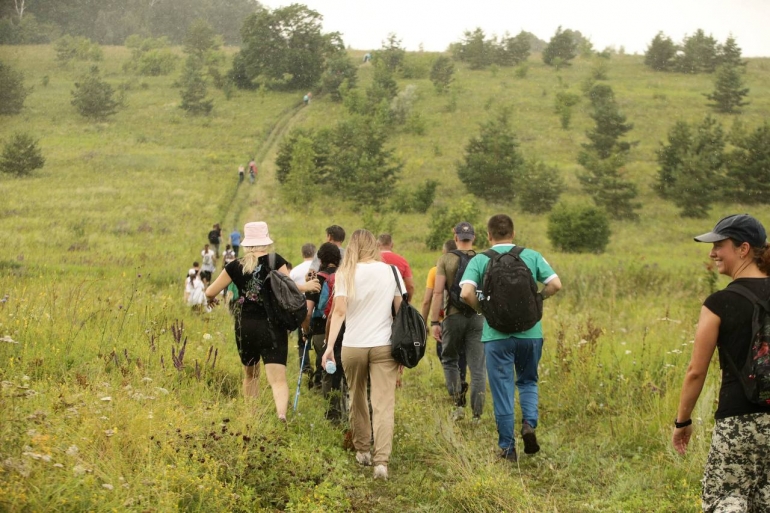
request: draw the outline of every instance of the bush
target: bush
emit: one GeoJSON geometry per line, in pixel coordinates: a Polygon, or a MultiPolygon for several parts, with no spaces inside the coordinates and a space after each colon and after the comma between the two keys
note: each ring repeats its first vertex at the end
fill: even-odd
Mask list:
{"type": "Polygon", "coordinates": [[[187,59],[181,80],[181,89],[180,93],[182,101],[179,107],[191,114],[196,115],[208,115],[211,111],[213,107],[213,100],[206,98],[207,92],[207,88],[206,81],[202,73],[202,61],[194,55],[190,55],[187,59]]]}
{"type": "Polygon", "coordinates": [[[136,70],[139,75],[148,76],[160,76],[167,75],[173,72],[178,58],[169,49],[153,49],[143,54],[139,59],[136,70]]]}
{"type": "Polygon", "coordinates": [[[557,168],[548,166],[541,161],[531,160],[526,163],[520,182],[519,193],[521,207],[527,213],[540,214],[549,212],[558,201],[559,197],[565,188],[565,184],[557,168]]]}
{"type": "Polygon", "coordinates": [[[475,226],[478,224],[481,214],[477,201],[472,198],[466,197],[452,203],[452,207],[438,207],[432,212],[430,223],[430,231],[426,241],[426,246],[431,250],[436,250],[440,249],[445,241],[453,237],[453,230],[457,223],[464,221],[468,222],[475,226]]]}
{"type": "Polygon", "coordinates": [[[430,74],[430,79],[438,93],[444,93],[449,87],[454,78],[455,69],[453,63],[449,57],[441,55],[435,60],[432,66],[430,74]]]}
{"type": "Polygon", "coordinates": [[[24,102],[30,90],[24,87],[24,77],[22,73],[5,64],[0,61],[0,115],[12,115],[20,113],[23,107],[24,102]]]}
{"type": "Polygon", "coordinates": [[[411,113],[414,105],[417,99],[417,86],[410,84],[394,98],[392,100],[390,106],[390,112],[392,121],[396,124],[401,125],[405,124],[411,113]]]}
{"type": "Polygon", "coordinates": [[[342,53],[329,59],[326,69],[323,74],[321,80],[322,90],[330,95],[333,101],[342,102],[344,91],[355,87],[357,82],[357,67],[350,60],[346,54],[342,53]]]}
{"type": "Polygon", "coordinates": [[[553,66],[558,70],[566,66],[570,66],[570,61],[576,57],[578,44],[573,37],[573,32],[569,30],[564,31],[560,25],[542,53],[542,57],[543,61],[546,65],[553,66]]]}
{"type": "Polygon", "coordinates": [[[30,134],[19,133],[12,136],[11,138],[4,146],[3,152],[0,156],[0,171],[16,176],[23,176],[31,174],[35,169],[42,168],[45,163],[45,159],[42,155],[41,151],[37,145],[37,141],[30,134]]]}
{"type": "Polygon", "coordinates": [[[75,88],[72,92],[73,99],[71,103],[77,109],[78,113],[85,117],[96,120],[102,120],[111,115],[116,113],[120,104],[114,97],[114,91],[111,85],[103,81],[99,75],[99,71],[97,67],[93,66],[89,74],[84,77],[80,82],[75,82],[75,88]]]}
{"type": "Polygon", "coordinates": [[[89,61],[99,61],[103,60],[103,52],[100,46],[96,43],[87,38],[79,36],[73,37],[69,35],[64,35],[55,42],[54,46],[58,61],[63,64],[67,63],[71,60],[89,61]]]}
{"type": "Polygon", "coordinates": [[[602,210],[594,207],[581,205],[559,205],[549,216],[547,232],[548,237],[552,244],[557,250],[570,253],[600,253],[604,251],[608,243],[611,232],[607,214],[602,210]]]}
{"type": "Polygon", "coordinates": [[[415,212],[424,214],[429,210],[435,200],[436,190],[439,182],[428,178],[424,183],[413,190],[407,189],[403,189],[394,196],[393,204],[393,208],[400,213],[408,213],[415,212]]]}

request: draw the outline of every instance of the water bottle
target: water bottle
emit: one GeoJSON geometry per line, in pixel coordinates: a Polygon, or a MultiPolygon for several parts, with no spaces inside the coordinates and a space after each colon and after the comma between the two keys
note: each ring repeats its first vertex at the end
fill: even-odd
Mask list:
{"type": "Polygon", "coordinates": [[[325,369],[328,374],[334,374],[336,371],[336,367],[335,362],[331,360],[327,360],[326,364],[325,369]]]}

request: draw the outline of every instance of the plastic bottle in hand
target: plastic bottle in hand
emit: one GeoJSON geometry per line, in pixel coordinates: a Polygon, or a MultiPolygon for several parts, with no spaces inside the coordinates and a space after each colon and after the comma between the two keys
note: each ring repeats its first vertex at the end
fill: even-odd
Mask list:
{"type": "Polygon", "coordinates": [[[327,360],[326,364],[325,369],[328,374],[334,374],[336,371],[336,366],[335,362],[331,360],[327,360]]]}

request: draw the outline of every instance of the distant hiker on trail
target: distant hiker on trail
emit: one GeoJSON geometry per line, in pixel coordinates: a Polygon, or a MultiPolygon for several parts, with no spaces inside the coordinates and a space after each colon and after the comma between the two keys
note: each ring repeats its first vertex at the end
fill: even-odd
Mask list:
{"type": "Polygon", "coordinates": [[[212,275],[216,270],[215,261],[215,254],[208,244],[206,244],[201,252],[202,262],[203,262],[200,275],[202,280],[207,284],[210,283],[212,275]]]}
{"type": "Polygon", "coordinates": [[[239,231],[238,231],[236,227],[230,235],[230,243],[235,254],[236,259],[239,255],[239,251],[241,242],[241,235],[239,231]]]}
{"type": "MultiPolygon", "coordinates": [[[[288,332],[269,321],[265,303],[270,290],[263,285],[271,269],[276,270],[288,276],[285,259],[272,251],[273,241],[269,235],[267,223],[261,222],[250,222],[244,226],[243,257],[228,264],[206,291],[206,295],[210,303],[216,303],[216,296],[231,283],[236,283],[239,297],[234,313],[235,335],[237,347],[244,370],[243,393],[246,398],[256,398],[259,392],[259,360],[264,361],[268,382],[271,388],[278,418],[285,422],[288,407],[289,391],[286,376],[286,367],[288,351],[288,332]]],[[[300,291],[304,292],[321,290],[317,279],[300,286],[300,291]]]]}
{"type": "Polygon", "coordinates": [[[514,388],[518,389],[522,418],[522,433],[525,454],[534,454],[540,450],[535,433],[538,419],[538,365],[542,353],[543,333],[540,321],[542,314],[542,301],[555,294],[562,288],[560,279],[539,252],[512,244],[515,234],[513,220],[503,213],[490,217],[487,226],[487,237],[493,248],[475,256],[469,263],[462,278],[461,299],[477,311],[482,311],[485,317],[481,339],[484,344],[487,371],[497,427],[500,457],[510,461],[517,461],[514,437],[514,388]],[[531,274],[522,274],[522,264],[526,265],[531,274]],[[546,285],[539,293],[535,281],[546,285]],[[484,298],[477,297],[477,290],[482,291],[484,298]]]}
{"type": "Polygon", "coordinates": [[[226,249],[223,255],[224,265],[226,265],[232,261],[236,259],[236,255],[232,248],[230,244],[226,244],[226,249]]]}
{"type": "Polygon", "coordinates": [[[221,231],[220,224],[214,224],[211,231],[208,234],[208,239],[215,252],[215,258],[219,259],[220,255],[221,231]]]}
{"type": "Polygon", "coordinates": [[[371,53],[365,53],[363,57],[363,62],[366,63],[371,61],[372,57],[371,53]]]}
{"type": "MultiPolygon", "coordinates": [[[[344,260],[345,250],[342,246],[346,236],[345,230],[341,226],[335,225],[328,226],[325,231],[326,235],[326,242],[330,242],[339,248],[342,261],[343,258],[344,260]]],[[[320,270],[320,261],[316,255],[311,264],[310,268],[315,271],[320,270]]]]}
{"type": "Polygon", "coordinates": [[[256,176],[258,171],[256,163],[254,158],[252,158],[249,163],[248,165],[249,169],[249,181],[252,186],[255,182],[256,176]]]}
{"type": "Polygon", "coordinates": [[[199,262],[195,261],[194,261],[191,268],[189,269],[188,274],[188,275],[192,273],[199,273],[200,271],[200,266],[199,262]]]}
{"type": "MultiPolygon", "coordinates": [[[[292,279],[298,286],[303,285],[306,281],[306,275],[309,270],[317,248],[311,243],[306,243],[301,248],[301,253],[303,258],[303,262],[292,268],[289,274],[292,279]]],[[[297,329],[297,337],[299,362],[302,363],[304,354],[304,363],[302,371],[308,374],[308,387],[311,388],[316,385],[320,385],[320,369],[317,370],[318,376],[317,380],[312,379],[314,374],[313,367],[310,363],[309,355],[305,355],[305,346],[311,340],[305,340],[301,329],[297,329]]]]}
{"type": "MultiPolygon", "coordinates": [[[[333,298],[336,272],[340,263],[340,252],[338,247],[332,243],[328,242],[321,245],[318,251],[318,257],[321,262],[321,268],[317,275],[321,288],[320,292],[306,294],[308,306],[308,315],[302,329],[312,337],[312,345],[316,352],[316,370],[324,398],[330,401],[326,411],[326,419],[336,422],[343,421],[342,414],[341,398],[339,392],[332,397],[332,391],[340,391],[344,376],[343,367],[339,365],[333,374],[328,374],[322,365],[322,356],[326,349],[327,320],[330,316],[333,306],[333,298]]],[[[332,343],[334,347],[334,358],[336,362],[341,362],[341,354],[344,329],[344,323],[338,336],[332,343]]]]}
{"type": "Polygon", "coordinates": [[[399,288],[405,289],[400,275],[390,266],[380,261],[380,254],[377,241],[372,233],[366,230],[358,230],[353,233],[335,280],[334,302],[328,341],[336,341],[344,321],[346,325],[342,343],[341,362],[334,355],[334,344],[329,342],[321,360],[325,369],[328,361],[333,361],[338,368],[342,365],[348,382],[350,394],[350,421],[357,462],[363,465],[374,465],[373,479],[388,479],[388,463],[392,448],[396,383],[399,375],[399,365],[391,355],[392,310],[398,311],[402,302],[399,288]],[[371,383],[371,406],[373,415],[370,420],[367,392],[367,381],[371,383]],[[370,452],[373,432],[374,450],[370,452]]]}
{"type": "Polygon", "coordinates": [[[770,431],[770,385],[770,361],[766,331],[769,323],[768,312],[761,304],[770,298],[770,250],[765,229],[757,219],[746,214],[729,216],[720,220],[711,232],[695,237],[695,241],[713,244],[709,256],[715,263],[719,273],[733,279],[727,287],[708,296],[702,306],[692,349],[692,355],[682,386],[672,439],[675,450],[684,455],[692,435],[692,414],[705,382],[714,351],[718,351],[721,368],[721,384],[710,448],[702,482],[702,508],[705,513],[726,512],[770,512],[770,471],[767,454],[770,431]]]}
{"type": "Polygon", "coordinates": [[[306,106],[310,104],[312,100],[312,94],[313,93],[309,92],[303,97],[303,101],[306,106]]]}
{"type": "Polygon", "coordinates": [[[245,168],[242,164],[238,169],[238,182],[239,184],[243,183],[245,176],[245,168]]]}
{"type": "Polygon", "coordinates": [[[413,276],[412,271],[408,263],[405,258],[397,254],[392,251],[394,246],[391,234],[384,233],[379,235],[378,240],[378,245],[380,249],[381,256],[381,260],[387,264],[396,266],[400,273],[405,284],[408,297],[410,304],[414,293],[413,276]]]}
{"type": "Polygon", "coordinates": [[[465,394],[468,388],[461,378],[458,366],[461,351],[464,353],[471,372],[471,405],[474,421],[478,422],[483,411],[486,386],[486,371],[484,349],[481,339],[483,324],[483,319],[473,308],[461,301],[460,296],[461,288],[459,284],[469,262],[476,254],[473,248],[475,233],[473,226],[466,222],[461,222],[454,227],[454,240],[457,249],[447,252],[438,260],[432,306],[429,318],[432,336],[441,343],[442,352],[441,359],[448,393],[454,400],[456,408],[452,416],[454,420],[463,420],[466,401],[465,394]],[[445,316],[442,322],[439,318],[445,295],[447,299],[444,308],[445,316]]]}

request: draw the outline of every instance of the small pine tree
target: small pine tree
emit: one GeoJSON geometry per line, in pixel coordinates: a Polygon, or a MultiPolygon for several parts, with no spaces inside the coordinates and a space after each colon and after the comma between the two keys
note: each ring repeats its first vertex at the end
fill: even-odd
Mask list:
{"type": "Polygon", "coordinates": [[[218,50],[221,44],[217,35],[209,23],[202,19],[197,19],[190,24],[184,38],[184,52],[188,54],[197,56],[199,59],[204,60],[207,54],[218,50]]]}
{"type": "Polygon", "coordinates": [[[526,164],[520,180],[519,195],[521,208],[526,212],[534,214],[542,214],[550,211],[557,202],[565,187],[564,181],[557,168],[549,166],[541,161],[529,160],[526,164]]]}
{"type": "Polygon", "coordinates": [[[571,66],[570,61],[577,56],[578,44],[574,39],[571,31],[564,31],[560,25],[542,53],[543,62],[547,65],[551,66],[555,66],[557,70],[562,67],[571,66]]]}
{"type": "Polygon", "coordinates": [[[23,107],[26,98],[31,89],[24,88],[24,77],[22,73],[5,64],[0,61],[0,115],[14,115],[20,113],[23,107]]]}
{"type": "Polygon", "coordinates": [[[213,107],[213,100],[206,99],[207,91],[206,81],[202,73],[203,65],[201,60],[193,55],[191,55],[187,58],[180,82],[182,88],[180,92],[182,100],[180,107],[189,113],[195,115],[208,115],[211,111],[213,107]]]}
{"type": "Polygon", "coordinates": [[[623,167],[625,163],[625,153],[615,153],[606,158],[602,158],[594,151],[582,151],[579,157],[579,163],[585,168],[586,172],[578,175],[578,179],[586,193],[591,196],[597,206],[602,207],[611,215],[618,219],[635,220],[639,218],[636,210],[640,208],[642,204],[632,201],[637,197],[638,193],[636,185],[624,176],[623,167]]]}
{"type": "Polygon", "coordinates": [[[103,120],[116,113],[120,105],[119,101],[115,99],[115,93],[111,85],[102,80],[99,73],[98,67],[92,66],[89,74],[82,78],[80,82],[75,82],[75,88],[72,92],[72,99],[71,103],[81,115],[87,118],[95,120],[103,120]]]}
{"type": "Polygon", "coordinates": [[[577,94],[571,93],[566,90],[560,90],[555,96],[554,107],[555,113],[559,115],[562,129],[568,130],[570,125],[572,113],[572,107],[578,104],[581,98],[577,94]]]}
{"type": "Polygon", "coordinates": [[[724,44],[718,46],[717,64],[722,66],[727,65],[734,66],[739,69],[742,67],[745,68],[748,62],[742,60],[742,49],[738,46],[734,37],[731,35],[726,39],[724,44]]]}
{"type": "Polygon", "coordinates": [[[714,103],[707,104],[718,112],[725,113],[733,113],[738,112],[740,108],[749,104],[742,99],[748,94],[749,89],[743,87],[744,83],[740,73],[739,68],[733,65],[722,65],[717,71],[715,79],[715,90],[710,94],[703,95],[714,103]]]}
{"type": "Polygon", "coordinates": [[[3,152],[0,156],[0,171],[19,177],[29,175],[36,169],[42,168],[46,162],[37,144],[39,142],[30,135],[23,133],[16,133],[4,146],[3,152]]]}
{"type": "Polygon", "coordinates": [[[465,149],[464,161],[458,164],[457,170],[459,178],[466,186],[469,192],[478,197],[494,201],[511,201],[514,196],[514,182],[519,175],[524,162],[518,150],[518,144],[509,122],[509,111],[505,108],[497,117],[481,125],[480,134],[469,141],[465,149]]]}
{"type": "Polygon", "coordinates": [[[677,48],[673,41],[667,36],[663,32],[659,32],[652,40],[645,53],[644,64],[656,71],[669,71],[673,69],[675,62],[677,48]]]}
{"type": "Polygon", "coordinates": [[[446,92],[453,81],[455,69],[452,61],[448,56],[441,55],[433,63],[430,74],[430,79],[436,90],[439,94],[446,92]]]}
{"type": "Polygon", "coordinates": [[[728,170],[727,174],[731,181],[739,184],[735,193],[736,198],[744,202],[770,204],[770,124],[766,121],[754,131],[742,136],[734,138],[734,143],[737,148],[732,153],[727,161],[728,170]]]}
{"type": "Polygon", "coordinates": [[[426,240],[426,246],[431,250],[436,250],[440,249],[444,242],[451,237],[454,226],[460,222],[468,222],[473,225],[477,225],[481,217],[481,213],[478,203],[475,199],[466,197],[454,200],[449,208],[443,206],[437,207],[432,211],[429,230],[429,234],[426,240]]]}
{"type": "Polygon", "coordinates": [[[611,233],[609,220],[605,212],[595,207],[580,205],[558,205],[550,215],[548,222],[547,235],[552,244],[557,250],[569,253],[600,253],[604,251],[609,242],[611,233]]]}
{"type": "Polygon", "coordinates": [[[464,38],[456,47],[456,57],[457,59],[468,63],[471,69],[482,69],[493,62],[494,54],[493,42],[486,39],[486,35],[482,29],[477,27],[473,32],[467,31],[464,32],[464,38]]]}
{"type": "Polygon", "coordinates": [[[386,41],[383,42],[381,49],[374,52],[373,61],[382,61],[385,66],[391,73],[395,73],[402,68],[406,54],[406,50],[401,45],[402,41],[394,33],[390,33],[386,41]]]}
{"type": "Polygon", "coordinates": [[[698,29],[692,36],[684,38],[682,45],[682,51],[677,57],[675,61],[675,70],[684,73],[711,73],[715,71],[718,61],[717,41],[710,35],[707,36],[702,29],[698,29]]]}
{"type": "Polygon", "coordinates": [[[595,127],[586,132],[586,134],[591,143],[582,145],[586,149],[595,151],[600,159],[608,158],[614,153],[620,152],[625,153],[629,151],[631,146],[629,142],[618,140],[634,127],[632,123],[626,123],[626,116],[620,113],[611,86],[604,84],[598,84],[593,86],[589,94],[592,103],[593,111],[590,115],[595,122],[595,127]]]}
{"type": "Polygon", "coordinates": [[[703,218],[708,214],[711,204],[717,197],[717,193],[724,176],[725,157],[724,152],[726,138],[721,125],[708,115],[701,124],[696,127],[682,121],[677,122],[669,132],[667,145],[663,145],[658,152],[659,171],[657,181],[654,187],[660,196],[673,202],[681,209],[680,215],[684,217],[703,218]]]}

